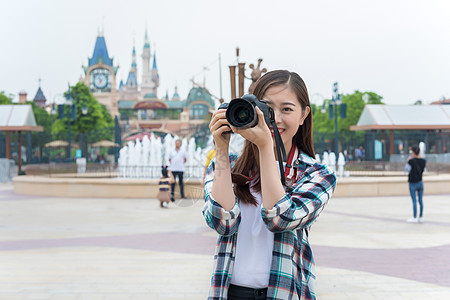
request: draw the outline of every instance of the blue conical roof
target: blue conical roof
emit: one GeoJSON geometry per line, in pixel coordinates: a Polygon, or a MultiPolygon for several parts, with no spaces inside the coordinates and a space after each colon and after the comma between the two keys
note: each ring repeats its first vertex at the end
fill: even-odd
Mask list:
{"type": "Polygon", "coordinates": [[[126,83],[127,86],[136,87],[137,85],[137,81],[136,74],[134,72],[130,71],[128,75],[128,77],[126,83]]]}
{"type": "Polygon", "coordinates": [[[152,70],[157,70],[156,61],[156,54],[154,54],[153,57],[153,63],[152,70]]]}
{"type": "Polygon", "coordinates": [[[95,65],[101,62],[102,63],[104,64],[112,67],[112,59],[109,57],[108,52],[106,45],[105,38],[102,36],[98,36],[96,40],[96,42],[92,58],[89,59],[89,66],[95,65]]]}

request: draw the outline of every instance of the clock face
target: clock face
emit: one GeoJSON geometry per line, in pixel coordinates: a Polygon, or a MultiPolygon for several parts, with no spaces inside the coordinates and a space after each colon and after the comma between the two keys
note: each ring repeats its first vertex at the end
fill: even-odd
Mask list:
{"type": "Polygon", "coordinates": [[[100,74],[96,74],[94,78],[94,84],[97,88],[102,89],[106,87],[108,83],[108,79],[106,75],[101,73],[100,74]]]}

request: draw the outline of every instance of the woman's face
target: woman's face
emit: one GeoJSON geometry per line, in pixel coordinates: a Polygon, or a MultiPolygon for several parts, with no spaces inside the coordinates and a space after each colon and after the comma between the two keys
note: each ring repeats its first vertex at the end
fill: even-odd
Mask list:
{"type": "MultiPolygon", "coordinates": [[[[287,154],[290,150],[292,145],[292,138],[296,133],[300,125],[302,125],[304,121],[310,112],[310,106],[303,110],[299,101],[296,95],[289,86],[285,85],[270,87],[264,95],[262,100],[266,100],[267,104],[274,110],[276,124],[280,133],[287,154]]],[[[273,128],[271,127],[271,131],[275,147],[273,128]]]]}

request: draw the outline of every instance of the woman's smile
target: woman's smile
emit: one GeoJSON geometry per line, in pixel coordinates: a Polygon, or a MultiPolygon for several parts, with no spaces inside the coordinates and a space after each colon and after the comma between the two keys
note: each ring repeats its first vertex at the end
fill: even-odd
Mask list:
{"type": "MultiPolygon", "coordinates": [[[[284,128],[278,128],[278,130],[280,134],[281,136],[285,130],[284,128]]],[[[270,127],[270,131],[273,138],[274,135],[274,131],[273,127],[270,127]]]]}

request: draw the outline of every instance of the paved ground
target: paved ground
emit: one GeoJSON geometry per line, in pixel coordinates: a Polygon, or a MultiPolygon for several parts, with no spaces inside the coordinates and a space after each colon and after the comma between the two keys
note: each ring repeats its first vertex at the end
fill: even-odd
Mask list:
{"type": "MultiPolygon", "coordinates": [[[[94,300],[99,299],[206,299],[216,235],[206,227],[201,213],[202,201],[186,201],[171,205],[170,209],[160,209],[156,200],[128,199],[82,199],[38,197],[15,195],[10,184],[0,184],[0,299],[78,299],[94,300]]],[[[450,299],[450,195],[425,196],[425,224],[405,223],[412,210],[409,197],[359,198],[333,198],[311,230],[311,242],[316,260],[318,277],[317,283],[318,299],[338,300],[343,299],[450,299]]]]}

